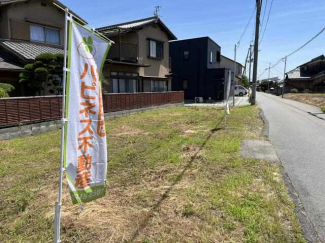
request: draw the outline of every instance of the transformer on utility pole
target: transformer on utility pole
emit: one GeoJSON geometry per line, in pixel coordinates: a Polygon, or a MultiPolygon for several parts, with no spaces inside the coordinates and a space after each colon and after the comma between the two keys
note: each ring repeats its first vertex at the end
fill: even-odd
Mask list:
{"type": "Polygon", "coordinates": [[[254,52],[254,58],[253,75],[252,94],[251,100],[251,104],[254,105],[256,104],[256,93],[257,75],[258,57],[258,52],[259,52],[258,48],[259,44],[259,32],[260,22],[261,4],[261,0],[256,0],[256,5],[257,9],[256,20],[255,37],[254,52]]]}

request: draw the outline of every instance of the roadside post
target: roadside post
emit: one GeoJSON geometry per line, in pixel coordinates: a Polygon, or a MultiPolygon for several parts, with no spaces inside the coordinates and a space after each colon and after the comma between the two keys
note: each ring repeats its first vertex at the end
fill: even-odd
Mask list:
{"type": "Polygon", "coordinates": [[[270,75],[271,63],[269,63],[268,74],[268,93],[270,93],[270,75]]]}
{"type": "Polygon", "coordinates": [[[236,43],[234,50],[234,78],[232,87],[233,93],[233,106],[235,106],[235,93],[236,77],[236,63],[237,49],[237,45],[236,43]]]}
{"type": "Polygon", "coordinates": [[[232,78],[231,74],[231,70],[228,70],[228,80],[227,84],[226,93],[225,102],[226,100],[225,109],[225,116],[224,114],[225,120],[225,127],[227,124],[227,116],[230,115],[230,109],[229,102],[231,86],[232,78]]]}
{"type": "Polygon", "coordinates": [[[282,94],[282,98],[284,98],[284,93],[285,85],[286,73],[287,59],[287,55],[284,59],[284,64],[285,62],[284,68],[284,72],[283,83],[282,94]]]}

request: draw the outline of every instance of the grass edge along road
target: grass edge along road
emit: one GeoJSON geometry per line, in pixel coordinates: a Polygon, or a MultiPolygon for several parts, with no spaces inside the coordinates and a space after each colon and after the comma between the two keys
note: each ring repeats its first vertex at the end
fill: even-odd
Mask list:
{"type": "Polygon", "coordinates": [[[285,94],[285,98],[293,100],[304,103],[318,107],[325,113],[325,94],[323,93],[288,93],[290,94],[285,94]]]}
{"type": "MultiPolygon", "coordinates": [[[[105,197],[83,205],[85,210],[71,204],[66,184],[64,190],[62,220],[62,242],[140,242],[144,243],[157,242],[304,242],[300,227],[294,213],[294,206],[289,197],[282,179],[279,165],[257,160],[241,158],[239,152],[242,139],[262,139],[261,134],[263,124],[259,116],[259,108],[254,106],[233,109],[226,127],[222,119],[224,111],[208,108],[187,108],[183,107],[154,110],[107,121],[108,146],[109,152],[108,185],[105,197]]],[[[0,242],[50,242],[53,236],[53,227],[54,203],[57,198],[58,173],[60,145],[59,130],[35,136],[15,139],[8,141],[0,141],[0,177],[2,182],[0,188],[0,242]]]]}

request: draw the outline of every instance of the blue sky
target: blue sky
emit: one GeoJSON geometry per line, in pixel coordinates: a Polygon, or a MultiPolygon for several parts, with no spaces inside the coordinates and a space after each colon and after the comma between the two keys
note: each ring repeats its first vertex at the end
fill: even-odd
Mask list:
{"type": "MultiPolygon", "coordinates": [[[[164,22],[179,39],[209,36],[221,46],[223,55],[233,58],[233,50],[254,10],[256,0],[139,0],[93,0],[89,1],[81,0],[63,0],[61,1],[89,22],[90,26],[97,27],[153,16],[154,6],[161,5],[160,16],[164,22]]],[[[274,63],[303,44],[325,27],[325,0],[273,0],[273,6],[268,25],[259,53],[259,75],[267,68],[269,62],[274,63]]],[[[315,57],[325,53],[325,32],[314,41],[302,50],[288,59],[288,71],[301,64],[315,57]]],[[[249,45],[252,38],[255,22],[255,15],[241,42],[238,52],[238,61],[244,63],[249,45]]],[[[283,76],[283,62],[271,71],[271,76],[283,76]]],[[[263,4],[268,1],[267,11],[270,5],[271,0],[263,0],[263,4]]],[[[264,23],[268,17],[266,12],[264,23]]],[[[261,77],[267,77],[267,72],[261,77]]]]}

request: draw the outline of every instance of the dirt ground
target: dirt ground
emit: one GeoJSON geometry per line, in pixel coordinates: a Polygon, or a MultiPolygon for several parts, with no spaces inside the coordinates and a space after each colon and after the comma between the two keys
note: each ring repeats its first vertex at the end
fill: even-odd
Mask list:
{"type": "Polygon", "coordinates": [[[314,94],[302,93],[299,93],[295,94],[287,94],[286,93],[285,98],[290,99],[304,103],[322,108],[323,107],[324,109],[325,105],[325,93],[321,94],[314,94]]]}

